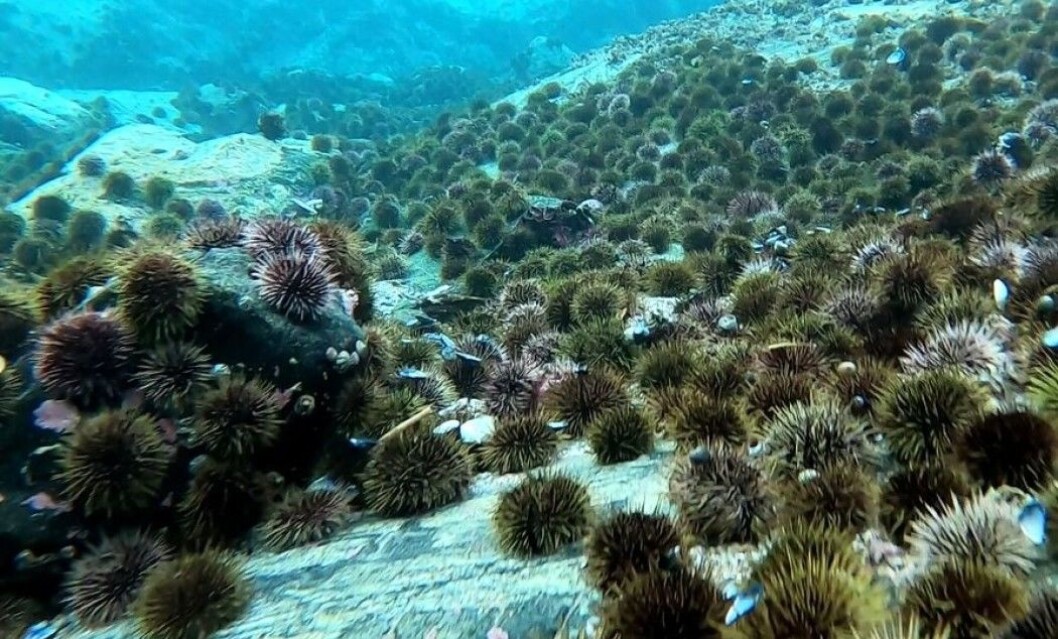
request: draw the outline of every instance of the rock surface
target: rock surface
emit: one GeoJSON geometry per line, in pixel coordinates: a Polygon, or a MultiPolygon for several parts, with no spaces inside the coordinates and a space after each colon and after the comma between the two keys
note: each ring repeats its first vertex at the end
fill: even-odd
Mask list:
{"type": "Polygon", "coordinates": [[[77,172],[77,160],[86,155],[98,156],[106,162],[108,170],[128,173],[140,186],[153,176],[165,177],[176,185],[175,197],[187,198],[194,203],[206,198],[217,200],[229,211],[250,219],[266,211],[277,212],[289,204],[292,198],[311,188],[307,181],[309,165],[325,156],[311,150],[308,141],[288,139],[276,143],[257,135],[239,134],[196,143],[177,132],[157,125],[133,124],[111,130],[69,162],[59,177],[41,186],[6,208],[29,219],[34,199],[43,195],[59,195],[76,208],[100,211],[111,222],[122,218],[135,226],[150,210],[143,200],[112,201],[103,197],[103,177],[84,177],[77,172]]]}
{"type": "Polygon", "coordinates": [[[332,367],[326,355],[327,348],[353,353],[356,349],[356,341],[364,338],[362,330],[345,311],[336,292],[321,317],[312,322],[294,323],[271,310],[258,296],[255,283],[249,276],[252,261],[241,248],[209,250],[198,261],[200,271],[211,290],[196,332],[213,358],[230,365],[242,364],[248,370],[285,388],[300,382],[308,390],[323,386],[332,367]]]}
{"type": "MultiPolygon", "coordinates": [[[[335,639],[355,637],[359,639],[419,638],[435,627],[439,639],[480,639],[495,622],[516,638],[553,636],[560,620],[569,616],[571,628],[583,627],[591,613],[595,595],[582,577],[582,553],[579,547],[553,557],[529,561],[510,559],[499,553],[489,519],[500,492],[518,483],[522,475],[478,476],[468,500],[425,517],[403,520],[366,520],[329,543],[279,554],[254,556],[248,566],[257,593],[248,616],[215,639],[335,639]]],[[[572,444],[553,467],[586,482],[599,513],[611,508],[667,509],[665,466],[671,452],[664,450],[628,463],[607,467],[598,466],[582,444],[572,444]]],[[[137,635],[129,623],[100,632],[71,632],[70,639],[131,639],[137,635]]]]}
{"type": "Polygon", "coordinates": [[[0,77],[0,141],[23,148],[29,148],[44,141],[60,147],[84,135],[103,124],[98,116],[80,104],[57,93],[41,88],[19,79],[8,77],[0,77]]]}

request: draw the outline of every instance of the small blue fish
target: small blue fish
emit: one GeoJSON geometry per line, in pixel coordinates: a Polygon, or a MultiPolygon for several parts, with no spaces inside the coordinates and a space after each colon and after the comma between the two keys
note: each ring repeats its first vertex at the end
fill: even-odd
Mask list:
{"type": "Polygon", "coordinates": [[[397,371],[397,376],[404,379],[409,379],[418,380],[429,379],[430,377],[429,373],[417,368],[406,366],[397,371]]]}
{"type": "Polygon", "coordinates": [[[748,588],[735,596],[733,602],[726,615],[725,620],[725,625],[731,625],[755,609],[763,593],[763,587],[759,584],[753,584],[748,588]]]}
{"type": "Polygon", "coordinates": [[[55,626],[48,622],[39,622],[29,627],[23,636],[23,639],[50,639],[56,635],[58,630],[55,626]]]}
{"type": "Polygon", "coordinates": [[[1045,508],[1042,503],[1035,499],[1031,499],[1022,509],[1018,517],[1018,522],[1024,534],[1036,545],[1042,545],[1046,540],[1047,513],[1045,508]]]}
{"type": "Polygon", "coordinates": [[[369,438],[352,437],[348,439],[349,445],[356,449],[363,450],[369,450],[373,448],[378,444],[378,440],[369,438]]]}
{"type": "Polygon", "coordinates": [[[455,357],[460,359],[466,362],[474,364],[479,364],[483,361],[481,358],[462,351],[457,350],[454,354],[455,357]]]}
{"type": "Polygon", "coordinates": [[[453,339],[442,333],[434,332],[423,333],[423,338],[439,345],[443,350],[444,348],[456,350],[456,345],[453,339]]]}
{"type": "Polygon", "coordinates": [[[1058,349],[1058,327],[1050,329],[1043,334],[1042,339],[1043,345],[1051,349],[1058,349]]]}

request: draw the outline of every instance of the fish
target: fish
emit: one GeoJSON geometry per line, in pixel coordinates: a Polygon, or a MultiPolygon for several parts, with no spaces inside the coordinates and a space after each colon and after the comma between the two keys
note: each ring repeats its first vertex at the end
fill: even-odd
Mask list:
{"type": "Polygon", "coordinates": [[[397,372],[397,376],[404,379],[421,380],[430,378],[430,374],[422,370],[409,366],[405,366],[397,372]]]}
{"type": "Polygon", "coordinates": [[[454,357],[471,364],[480,364],[483,362],[482,358],[478,357],[462,351],[456,350],[454,353],[454,357]]]}
{"type": "Polygon", "coordinates": [[[349,445],[356,449],[363,450],[369,450],[373,448],[378,444],[378,440],[370,438],[351,437],[347,440],[349,445]]]}
{"type": "Polygon", "coordinates": [[[754,610],[756,607],[763,593],[763,587],[759,584],[753,584],[748,588],[735,596],[731,605],[725,617],[725,625],[731,625],[754,610]]]}
{"type": "Polygon", "coordinates": [[[64,400],[44,400],[33,412],[35,426],[45,430],[49,430],[61,434],[71,432],[80,421],[80,413],[72,404],[64,400]]]}
{"type": "Polygon", "coordinates": [[[1002,312],[1006,310],[1010,294],[1008,285],[1002,280],[997,278],[993,282],[992,288],[993,296],[997,309],[1002,312]]]}
{"type": "Polygon", "coordinates": [[[1018,516],[1018,523],[1023,533],[1036,545],[1042,545],[1046,540],[1047,512],[1045,507],[1037,499],[1033,498],[1023,507],[1018,516]]]}
{"type": "Polygon", "coordinates": [[[58,628],[49,622],[39,622],[30,626],[23,635],[23,639],[50,639],[58,634],[58,628]]]}
{"type": "Polygon", "coordinates": [[[35,512],[54,512],[58,513],[65,512],[69,512],[71,509],[70,505],[64,502],[57,501],[49,494],[45,492],[38,492],[21,502],[22,505],[35,512]]]}

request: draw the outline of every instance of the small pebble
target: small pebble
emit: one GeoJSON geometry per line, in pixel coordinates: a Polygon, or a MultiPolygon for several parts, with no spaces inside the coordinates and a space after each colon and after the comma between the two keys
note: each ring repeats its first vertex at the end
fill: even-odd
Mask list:
{"type": "Polygon", "coordinates": [[[736,316],[732,314],[726,314],[717,319],[717,327],[721,332],[728,333],[733,333],[737,331],[739,326],[736,316]]]}
{"type": "Polygon", "coordinates": [[[483,415],[464,422],[460,428],[460,435],[463,442],[469,444],[481,444],[490,438],[495,429],[495,419],[491,416],[487,415],[483,415]]]}
{"type": "Polygon", "coordinates": [[[840,375],[845,376],[850,376],[856,372],[857,368],[854,362],[848,361],[842,361],[837,367],[837,371],[840,375]]]}
{"type": "Polygon", "coordinates": [[[1056,305],[1055,300],[1052,295],[1046,294],[1040,297],[1037,301],[1036,307],[1037,313],[1043,315],[1048,314],[1054,311],[1056,305]]]}
{"type": "Polygon", "coordinates": [[[798,476],[798,480],[802,483],[806,484],[816,479],[819,475],[818,471],[811,469],[807,469],[800,472],[798,476]]]}

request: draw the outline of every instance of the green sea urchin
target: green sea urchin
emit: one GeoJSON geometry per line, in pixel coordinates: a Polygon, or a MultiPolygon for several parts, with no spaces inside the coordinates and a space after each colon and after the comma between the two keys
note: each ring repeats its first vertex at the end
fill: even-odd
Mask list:
{"type": "Polygon", "coordinates": [[[170,463],[171,449],[164,443],[152,417],[128,410],[102,412],[79,426],[62,444],[59,479],[63,486],[63,495],[87,515],[128,515],[149,507],[158,499],[170,463]]]}
{"type": "Polygon", "coordinates": [[[553,554],[563,547],[581,540],[587,533],[592,520],[590,496],[586,488],[574,479],[563,475],[534,475],[526,478],[517,486],[501,495],[492,516],[499,546],[506,553],[522,557],[529,557],[553,554]]]}
{"type": "Polygon", "coordinates": [[[405,516],[423,513],[452,503],[462,498],[469,486],[473,467],[469,456],[460,443],[450,438],[432,434],[429,430],[414,429],[397,434],[381,443],[372,451],[372,457],[364,471],[363,484],[364,496],[369,509],[385,516],[405,516]]]}
{"type": "Polygon", "coordinates": [[[148,639],[191,639],[209,636],[233,623],[243,616],[249,605],[252,589],[243,569],[241,561],[234,556],[213,551],[207,551],[202,553],[185,555],[161,564],[147,576],[133,607],[138,629],[148,639]]]}
{"type": "Polygon", "coordinates": [[[482,447],[481,456],[485,468],[492,472],[503,474],[521,472],[546,465],[555,458],[558,448],[558,434],[550,425],[544,416],[537,413],[529,413],[522,415],[500,419],[493,434],[482,447]]]}

